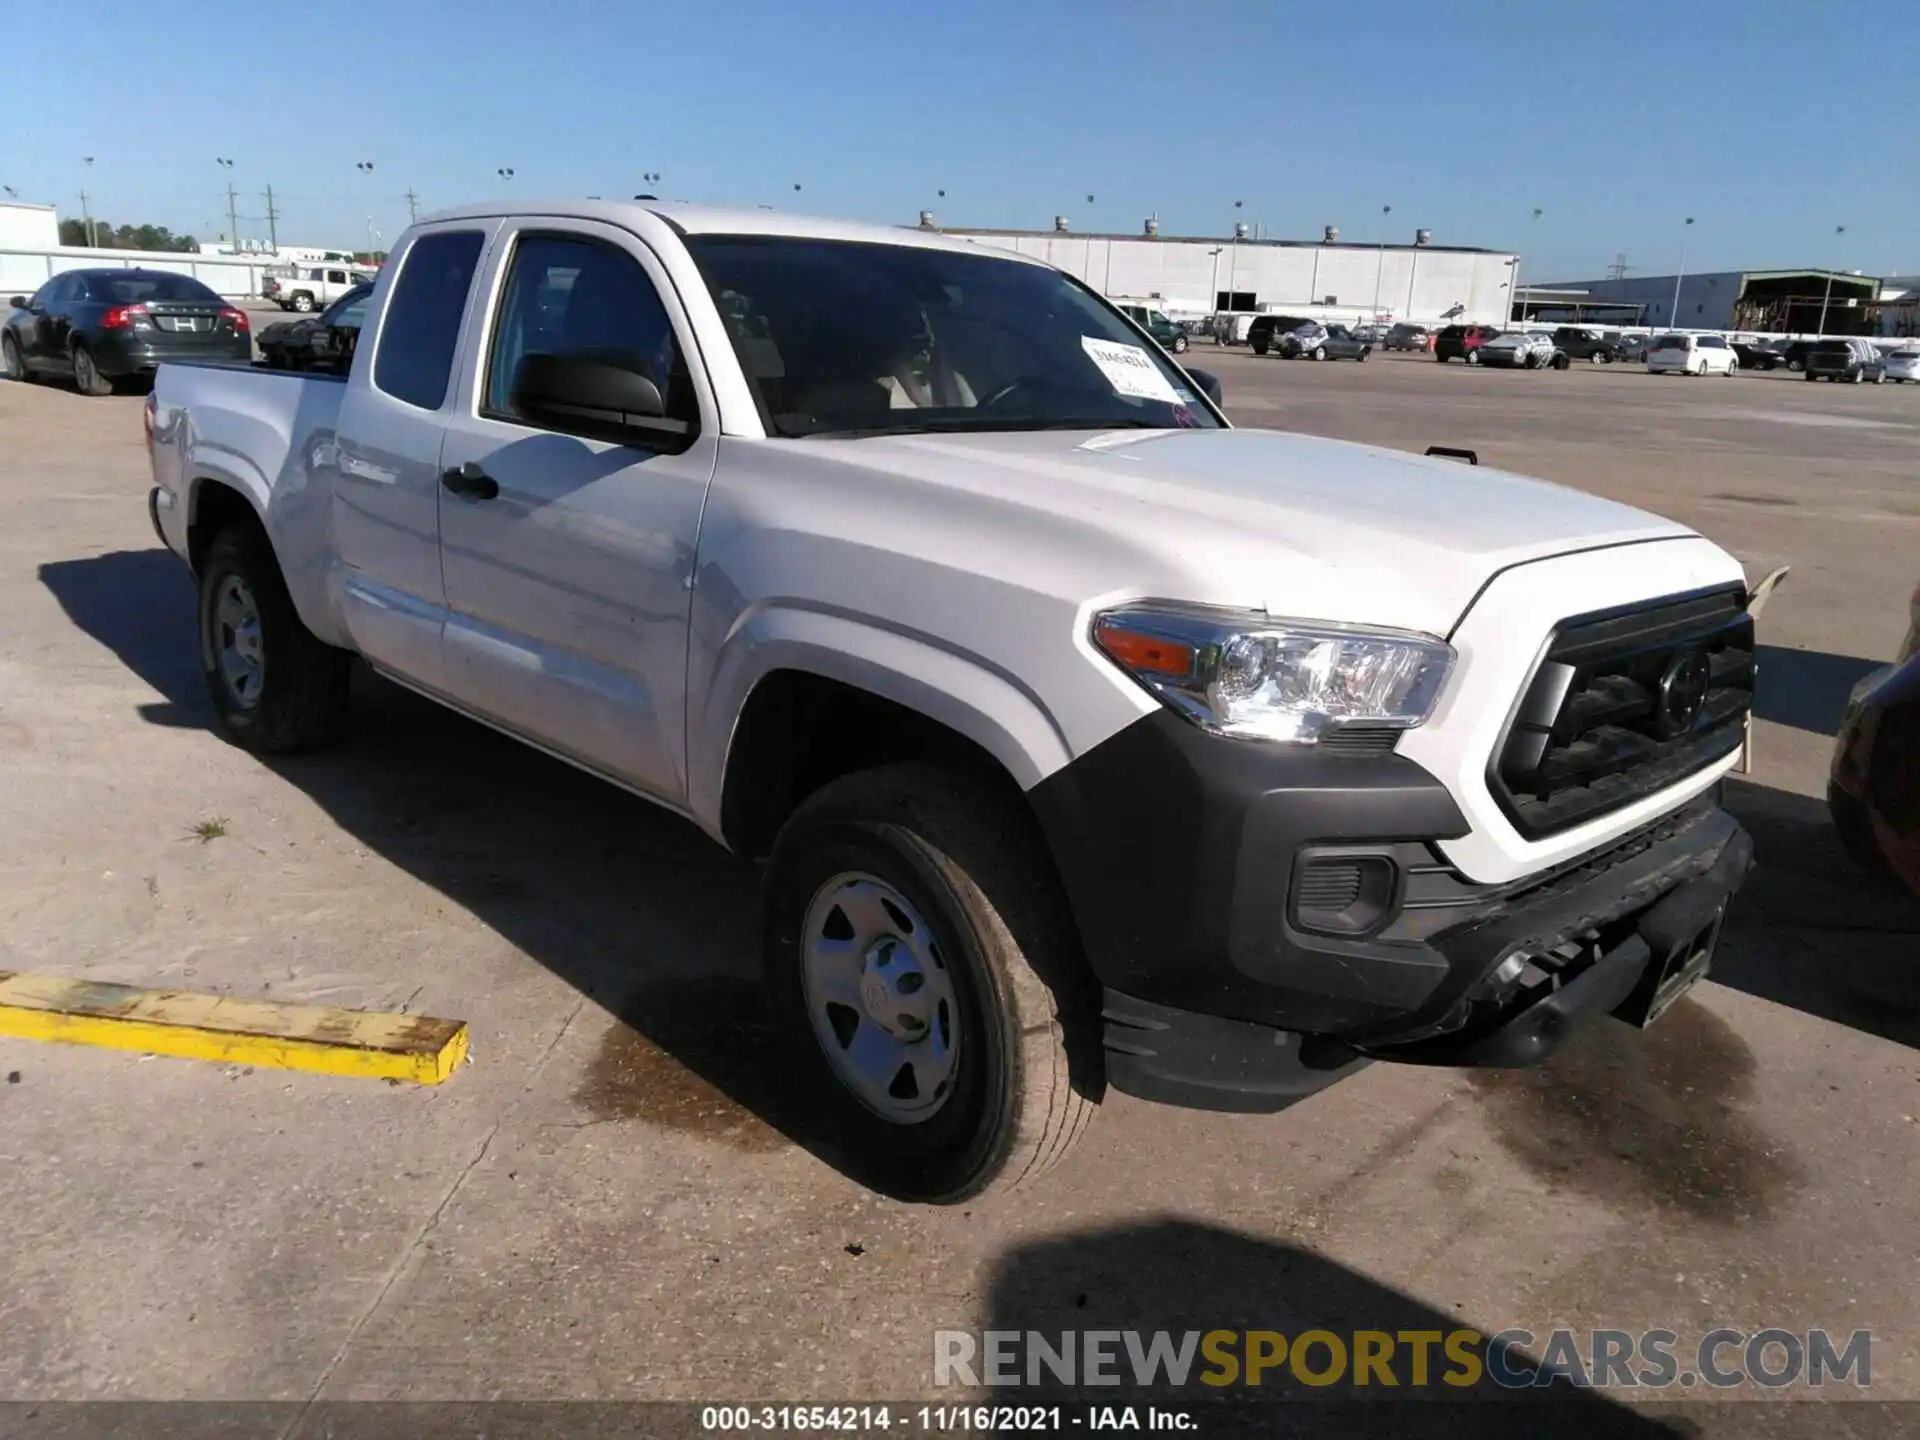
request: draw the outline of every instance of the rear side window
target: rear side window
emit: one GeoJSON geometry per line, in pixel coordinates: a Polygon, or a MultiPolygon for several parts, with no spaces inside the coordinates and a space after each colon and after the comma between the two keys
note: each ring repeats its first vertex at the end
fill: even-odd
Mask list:
{"type": "Polygon", "coordinates": [[[1701,348],[1726,348],[1726,342],[1719,336],[1705,336],[1699,338],[1697,342],[1701,348]]]}
{"type": "Polygon", "coordinates": [[[410,248],[387,302],[375,359],[373,382],[376,388],[397,399],[426,410],[438,410],[445,401],[467,297],[485,239],[479,231],[435,232],[419,238],[410,248]]]}

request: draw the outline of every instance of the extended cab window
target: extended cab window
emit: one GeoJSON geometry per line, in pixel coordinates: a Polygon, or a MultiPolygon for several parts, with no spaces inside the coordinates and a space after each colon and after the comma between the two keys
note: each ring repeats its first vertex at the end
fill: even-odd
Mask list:
{"type": "Polygon", "coordinates": [[[467,297],[483,246],[483,236],[474,230],[424,234],[411,245],[384,309],[373,374],[373,385],[390,396],[426,410],[437,410],[445,401],[467,297]]]}
{"type": "Polygon", "coordinates": [[[513,387],[521,362],[530,355],[563,356],[603,361],[644,376],[660,390],[667,418],[697,423],[697,402],[668,314],[652,282],[633,257],[612,246],[575,237],[530,234],[516,244],[492,333],[483,414],[528,425],[512,402],[513,387]]]}
{"type": "Polygon", "coordinates": [[[1026,261],[930,246],[768,236],[695,235],[686,244],[708,285],[771,433],[787,437],[1007,430],[1214,427],[1219,423],[1191,379],[1094,294],[1056,270],[1026,261]]]}

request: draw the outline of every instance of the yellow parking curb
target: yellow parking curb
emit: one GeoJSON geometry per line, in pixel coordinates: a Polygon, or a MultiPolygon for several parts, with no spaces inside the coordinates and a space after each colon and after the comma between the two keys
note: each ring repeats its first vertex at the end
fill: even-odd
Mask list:
{"type": "Polygon", "coordinates": [[[436,1085],[447,1079],[468,1054],[466,1022],[405,1014],[259,1002],[170,990],[156,990],[43,975],[0,971],[0,1034],[204,1060],[436,1085]]]}

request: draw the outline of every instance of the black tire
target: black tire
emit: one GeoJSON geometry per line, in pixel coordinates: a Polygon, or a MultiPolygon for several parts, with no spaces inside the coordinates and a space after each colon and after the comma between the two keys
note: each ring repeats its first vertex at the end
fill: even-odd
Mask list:
{"type": "Polygon", "coordinates": [[[33,378],[25,363],[17,342],[11,332],[0,336],[0,371],[9,381],[26,382],[33,378]]]}
{"type": "Polygon", "coordinates": [[[1849,858],[1867,875],[1876,881],[1889,885],[1899,885],[1898,872],[1885,853],[1875,832],[1870,814],[1859,800],[1830,781],[1827,790],[1827,806],[1838,839],[1849,858]]]}
{"type": "Polygon", "coordinates": [[[1466,364],[1471,365],[1476,365],[1481,364],[1478,349],[1470,349],[1464,352],[1463,358],[1466,364]]]}
{"type": "Polygon", "coordinates": [[[293,310],[303,314],[312,312],[315,307],[313,297],[305,292],[298,292],[292,298],[291,302],[293,310]]]}
{"type": "Polygon", "coordinates": [[[1443,364],[1447,363],[1450,357],[1443,353],[1436,352],[1434,354],[1435,361],[1443,364]]]}
{"type": "Polygon", "coordinates": [[[1311,359],[1316,362],[1323,361],[1327,358],[1327,352],[1324,346],[1316,346],[1311,353],[1311,359]]]}
{"type": "Polygon", "coordinates": [[[1266,355],[1269,351],[1269,346],[1263,343],[1254,343],[1251,347],[1254,354],[1262,356],[1266,355]]]}
{"type": "Polygon", "coordinates": [[[1172,348],[1174,354],[1185,354],[1189,349],[1189,342],[1186,336],[1182,335],[1175,337],[1172,348]]]}
{"type": "Polygon", "coordinates": [[[1370,351],[1364,347],[1355,358],[1360,362],[1364,363],[1368,360],[1370,351]]]}
{"type": "Polygon", "coordinates": [[[1857,385],[1863,383],[1865,377],[1863,369],[1855,368],[1848,378],[1850,383],[1857,385]]]}
{"type": "MultiPolygon", "coordinates": [[[[825,1137],[848,1172],[880,1192],[920,1202],[951,1203],[1030,1182],[1058,1161],[1084,1135],[1102,1091],[1097,993],[1080,957],[1078,941],[1043,847],[1029,819],[967,777],[925,765],[903,764],[858,773],[829,784],[802,804],[776,838],[765,879],[765,958],[784,1033],[825,1137]],[[959,1013],[952,1088],[927,1118],[909,1124],[885,1118],[857,1097],[834,1070],[809,1009],[802,932],[817,901],[846,876],[872,877],[904,898],[932,933],[935,965],[947,972],[959,1013]]],[[[847,1009],[856,1026],[871,1023],[847,1009]]]]}
{"type": "Polygon", "coordinates": [[[1791,360],[1787,362],[1787,368],[1792,372],[1803,372],[1805,363],[1801,360],[1791,360]]]}
{"type": "Polygon", "coordinates": [[[75,388],[83,395],[97,397],[109,396],[113,391],[113,381],[100,373],[90,351],[84,344],[76,342],[71,349],[71,358],[75,388]]]}
{"type": "Polygon", "coordinates": [[[1820,377],[1810,372],[1804,374],[1804,379],[1809,382],[1816,382],[1820,377]]]}
{"type": "Polygon", "coordinates": [[[269,543],[256,524],[231,526],[214,540],[200,574],[199,631],[203,673],[220,728],[232,742],[256,754],[279,754],[315,747],[336,738],[345,726],[350,689],[351,654],[321,642],[303,624],[294,606],[269,543]],[[221,600],[236,579],[245,588],[258,618],[260,669],[250,699],[228,680],[220,662],[224,626],[219,619],[221,600]]]}

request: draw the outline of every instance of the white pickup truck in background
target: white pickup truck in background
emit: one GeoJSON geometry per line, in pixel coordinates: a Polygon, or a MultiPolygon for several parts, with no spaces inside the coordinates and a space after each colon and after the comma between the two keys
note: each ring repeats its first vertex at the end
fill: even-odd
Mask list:
{"type": "Polygon", "coordinates": [[[148,405],[154,527],[197,576],[205,681],[226,733],[258,753],[312,746],[342,734],[356,655],[375,671],[674,811],[738,854],[765,862],[767,982],[794,1047],[794,1074],[828,1111],[849,1170],[890,1193],[946,1202],[1037,1173],[1066,1153],[1107,1085],[1172,1104],[1273,1112],[1379,1058],[1440,1065],[1525,1065],[1594,1016],[1647,1024],[1706,968],[1752,846],[1717,800],[1751,707],[1753,624],[1740,565],[1687,527],[1589,495],[1476,466],[1227,424],[1208,378],[1182,369],[1097,293],[1041,263],[921,232],[660,204],[473,205],[415,225],[381,272],[347,378],[163,365],[148,405]]]}
{"type": "Polygon", "coordinates": [[[338,264],[311,264],[301,263],[268,272],[262,283],[263,296],[286,310],[308,313],[333,303],[356,286],[373,278],[371,273],[362,269],[338,264]]]}

